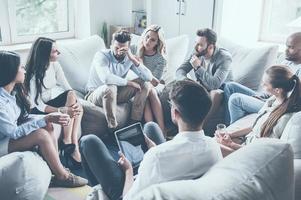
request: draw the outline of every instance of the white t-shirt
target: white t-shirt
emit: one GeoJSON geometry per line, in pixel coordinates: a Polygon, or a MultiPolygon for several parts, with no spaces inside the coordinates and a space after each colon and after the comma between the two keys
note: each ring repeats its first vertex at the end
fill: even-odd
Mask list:
{"type": "Polygon", "coordinates": [[[197,132],[181,132],[176,135],[173,140],[164,143],[152,148],[145,154],[138,170],[138,175],[131,188],[123,199],[131,199],[139,192],[147,187],[157,183],[159,183],[176,180],[185,180],[194,179],[201,176],[212,166],[217,162],[222,159],[222,156],[220,148],[216,141],[212,138],[205,136],[203,131],[197,132]]]}
{"type": "Polygon", "coordinates": [[[37,90],[35,82],[35,75],[30,81],[30,93],[29,95],[30,99],[31,107],[37,107],[37,109],[43,112],[44,112],[47,105],[45,103],[53,99],[59,95],[67,90],[71,90],[72,89],[65,76],[61,66],[58,62],[50,62],[50,64],[48,68],[45,73],[45,76],[43,80],[44,84],[46,88],[45,89],[42,85],[42,92],[37,101],[38,103],[37,105],[34,100],[37,92],[37,90]]]}

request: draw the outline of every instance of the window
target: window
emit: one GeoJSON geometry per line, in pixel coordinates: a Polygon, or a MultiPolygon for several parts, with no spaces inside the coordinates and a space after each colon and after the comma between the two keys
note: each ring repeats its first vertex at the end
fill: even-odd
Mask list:
{"type": "Polygon", "coordinates": [[[1,28],[0,26],[0,28],[0,45],[2,41],[1,28]]]}
{"type": "Polygon", "coordinates": [[[283,42],[288,35],[293,32],[300,31],[301,29],[301,0],[265,0],[263,5],[262,20],[260,36],[259,40],[263,41],[278,42],[283,42]]]}
{"type": "Polygon", "coordinates": [[[40,36],[50,37],[54,39],[63,38],[69,38],[74,36],[74,6],[73,4],[74,0],[0,0],[0,13],[0,17],[2,18],[2,22],[0,18],[0,32],[1,36],[0,43],[4,44],[8,44],[29,42],[40,36]]]}
{"type": "Polygon", "coordinates": [[[234,41],[240,44],[247,45],[255,45],[259,42],[270,42],[284,44],[288,35],[294,32],[301,31],[301,0],[227,0],[217,1],[220,5],[220,10],[217,16],[218,24],[218,28],[220,36],[234,41]]]}

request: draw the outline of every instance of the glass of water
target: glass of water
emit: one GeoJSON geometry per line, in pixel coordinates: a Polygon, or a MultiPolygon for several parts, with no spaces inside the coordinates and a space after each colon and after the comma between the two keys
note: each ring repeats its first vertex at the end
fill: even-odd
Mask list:
{"type": "Polygon", "coordinates": [[[221,135],[223,136],[223,135],[227,134],[226,125],[224,124],[217,124],[216,128],[216,132],[221,135]]]}

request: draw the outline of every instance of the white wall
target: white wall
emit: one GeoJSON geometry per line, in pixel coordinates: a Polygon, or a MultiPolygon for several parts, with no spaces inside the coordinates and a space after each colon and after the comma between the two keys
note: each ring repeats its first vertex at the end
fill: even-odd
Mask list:
{"type": "Polygon", "coordinates": [[[89,13],[90,7],[90,0],[84,0],[86,1],[78,0],[76,1],[75,12],[75,37],[81,39],[79,38],[84,38],[90,36],[91,34],[90,23],[91,25],[90,18],[90,11],[89,13]]]}
{"type": "Polygon", "coordinates": [[[257,42],[260,30],[262,7],[262,0],[251,0],[247,1],[237,0],[223,0],[223,14],[218,16],[221,17],[220,21],[220,36],[230,39],[240,44],[247,45],[252,45],[257,42]]]}
{"type": "Polygon", "coordinates": [[[124,25],[128,26],[131,25],[131,17],[132,17],[131,13],[132,7],[131,0],[109,0],[111,1],[105,0],[89,0],[90,4],[90,26],[91,34],[99,34],[101,29],[102,24],[104,21],[107,22],[108,26],[113,25],[111,24],[118,25],[124,25]]]}

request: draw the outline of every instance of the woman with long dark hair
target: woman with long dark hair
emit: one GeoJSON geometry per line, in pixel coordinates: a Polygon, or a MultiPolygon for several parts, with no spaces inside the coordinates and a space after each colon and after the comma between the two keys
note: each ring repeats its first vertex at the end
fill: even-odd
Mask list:
{"type": "Polygon", "coordinates": [[[300,91],[301,87],[299,78],[291,71],[289,67],[282,65],[276,65],[267,69],[263,77],[263,86],[264,90],[272,95],[272,96],[265,104],[262,109],[258,112],[258,116],[253,125],[253,126],[225,134],[216,134],[217,140],[221,145],[224,156],[240,148],[244,145],[249,143],[253,141],[254,139],[263,137],[274,138],[280,138],[282,134],[287,122],[291,118],[293,113],[301,110],[301,104],[300,91]],[[239,144],[233,141],[235,138],[244,137],[244,135],[246,140],[243,144],[239,144]]]}
{"type": "Polygon", "coordinates": [[[64,168],[60,161],[56,145],[56,140],[53,131],[52,123],[60,124],[64,126],[69,124],[70,118],[68,115],[59,113],[54,113],[42,116],[38,119],[28,117],[29,109],[29,103],[23,89],[22,83],[24,82],[25,72],[24,67],[20,65],[20,56],[13,52],[0,51],[0,133],[0,156],[17,151],[30,151],[36,146],[38,146],[40,152],[48,164],[55,176],[52,180],[54,185],[64,187],[75,187],[87,184],[87,180],[73,174],[64,168]]]}
{"type": "Polygon", "coordinates": [[[77,97],[65,77],[63,70],[57,60],[59,53],[54,40],[48,38],[40,37],[33,44],[26,66],[26,70],[25,87],[29,94],[32,106],[31,113],[36,114],[42,114],[56,112],[60,112],[67,113],[71,118],[70,124],[63,127],[63,137],[60,141],[59,146],[65,157],[67,162],[67,166],[76,168],[80,168],[81,157],[78,145],[78,134],[83,113],[83,110],[81,106],[77,101],[77,97]]]}

